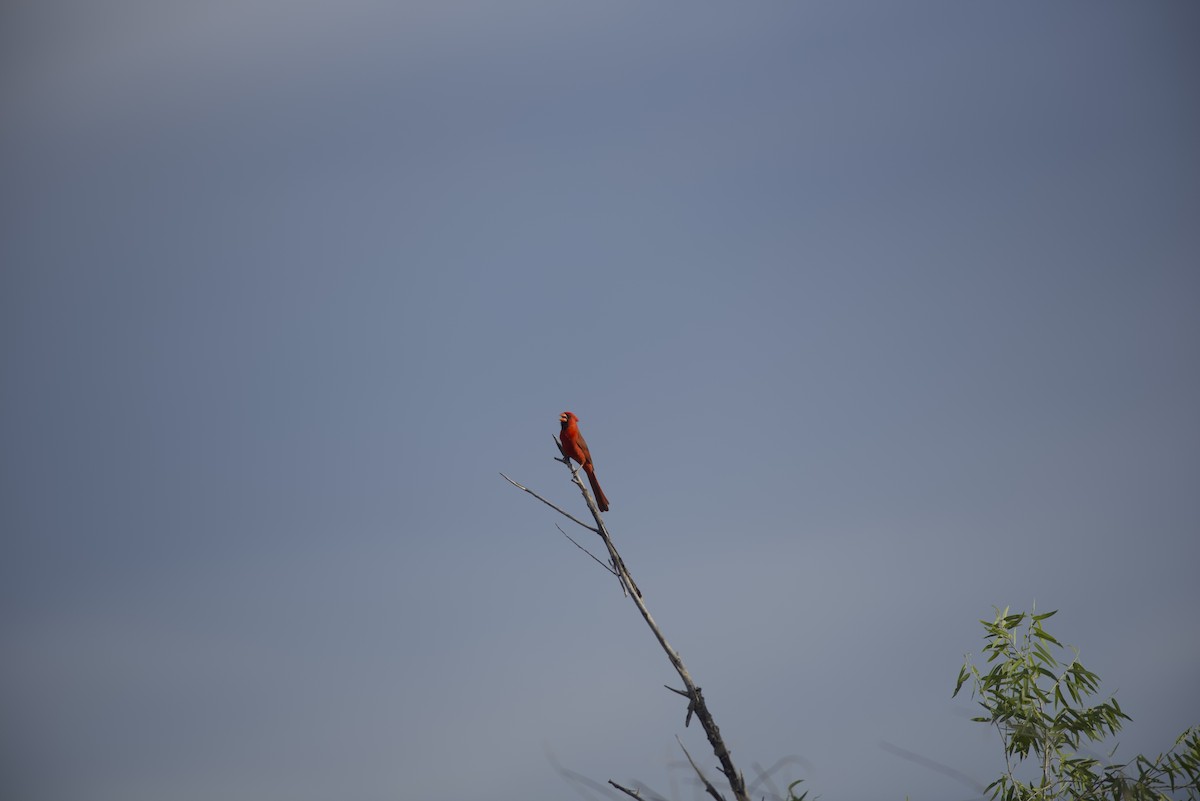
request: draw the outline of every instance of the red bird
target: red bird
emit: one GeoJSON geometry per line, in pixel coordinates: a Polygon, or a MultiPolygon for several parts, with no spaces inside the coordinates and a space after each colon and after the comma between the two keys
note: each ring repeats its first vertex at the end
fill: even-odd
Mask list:
{"type": "Polygon", "coordinates": [[[562,449],[566,457],[579,463],[587,475],[599,509],[605,513],[609,510],[608,501],[598,483],[588,445],[578,429],[578,417],[570,411],[560,414],[562,449]]]}

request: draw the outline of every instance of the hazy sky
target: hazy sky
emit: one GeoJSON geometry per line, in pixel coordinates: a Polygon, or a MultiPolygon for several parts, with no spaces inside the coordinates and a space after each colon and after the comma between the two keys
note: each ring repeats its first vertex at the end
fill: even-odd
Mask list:
{"type": "Polygon", "coordinates": [[[692,670],[747,777],[783,759],[774,788],[801,777],[824,799],[978,798],[971,785],[896,754],[895,746],[989,783],[1004,765],[998,741],[951,692],[964,652],[978,652],[992,605],[1062,610],[1050,623],[1132,714],[1118,757],[1162,750],[1200,714],[1200,127],[1200,10],[1195,3],[784,3],[718,4],[44,0],[4,6],[0,37],[0,767],[5,797],[27,801],[270,801],[607,798],[581,780],[644,782],[673,801],[697,798],[674,735],[713,772],[699,727],[685,729],[677,679],[618,585],[554,529],[563,519],[502,481],[501,470],[583,515],[551,442],[562,409],[578,413],[612,509],[606,518],[655,615],[692,670]]]}

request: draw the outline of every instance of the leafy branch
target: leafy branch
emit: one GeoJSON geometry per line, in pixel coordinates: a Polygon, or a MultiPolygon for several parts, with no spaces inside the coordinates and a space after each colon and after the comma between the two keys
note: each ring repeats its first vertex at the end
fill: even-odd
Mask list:
{"type": "Polygon", "coordinates": [[[1100,677],[1080,664],[1077,651],[1065,662],[1058,655],[1065,647],[1044,629],[1043,622],[1056,613],[1010,613],[1006,607],[991,623],[984,619],[986,664],[993,666],[985,673],[967,657],[958,675],[954,696],[970,681],[973,695],[986,713],[972,719],[995,727],[1002,739],[1006,764],[1004,773],[985,789],[997,801],[1087,800],[1108,799],[1115,801],[1169,801],[1182,792],[1187,799],[1200,799],[1200,727],[1191,728],[1178,737],[1174,750],[1151,759],[1139,755],[1130,764],[1104,764],[1098,759],[1077,753],[1085,743],[1099,743],[1120,731],[1127,716],[1113,695],[1089,707],[1087,700],[1098,693],[1100,677]]]}

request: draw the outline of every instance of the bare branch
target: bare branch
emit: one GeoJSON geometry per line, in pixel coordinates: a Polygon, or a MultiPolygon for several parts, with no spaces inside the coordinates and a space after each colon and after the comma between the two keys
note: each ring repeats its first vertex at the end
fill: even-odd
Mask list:
{"type": "Polygon", "coordinates": [[[684,684],[689,697],[688,722],[693,713],[700,722],[734,794],[737,801],[750,801],[746,794],[744,777],[734,766],[731,755],[709,710],[700,689],[696,685],[678,653],[669,643],[646,606],[641,592],[616,548],[597,508],[578,477],[576,471],[572,469],[573,479],[583,493],[599,529],[598,533],[609,552],[614,567],[618,570],[621,577],[633,591],[629,594],[684,684]]]}
{"type": "MultiPolygon", "coordinates": [[[[630,590],[629,595],[685,685],[685,692],[674,691],[689,698],[686,726],[694,714],[699,721],[737,801],[748,801],[744,776],[734,766],[731,755],[709,710],[700,689],[695,683],[680,656],[671,646],[647,608],[640,590],[615,546],[594,500],[580,479],[578,472],[563,452],[561,443],[556,436],[554,440],[562,457],[560,461],[568,467],[573,481],[579,488],[596,522],[596,528],[588,526],[527,488],[500,473],[508,481],[601,537],[609,553],[612,567],[625,587],[630,590]]],[[[710,794],[718,801],[724,801],[711,784],[700,774],[710,794]]],[[[685,749],[689,761],[699,774],[699,770],[685,749]]]]}

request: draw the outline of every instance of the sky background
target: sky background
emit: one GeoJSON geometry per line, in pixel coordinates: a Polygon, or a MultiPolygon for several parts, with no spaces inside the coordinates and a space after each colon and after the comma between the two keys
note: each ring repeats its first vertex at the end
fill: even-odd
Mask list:
{"type": "Polygon", "coordinates": [[[783,760],[760,796],[802,777],[822,799],[973,799],[969,783],[897,755],[901,748],[988,784],[1003,768],[999,741],[951,691],[965,652],[977,652],[992,605],[1062,610],[1049,624],[1132,714],[1117,757],[1162,750],[1200,717],[1200,72],[1200,7],[1193,3],[785,3],[719,4],[44,0],[4,4],[0,41],[0,769],[6,798],[39,801],[607,798],[584,781],[643,782],[673,801],[697,798],[674,735],[715,775],[700,728],[684,728],[677,678],[618,584],[554,529],[566,520],[502,481],[500,470],[579,514],[587,513],[551,443],[562,409],[577,412],[613,510],[605,517],[654,614],[692,671],[748,780],[783,760]]]}

